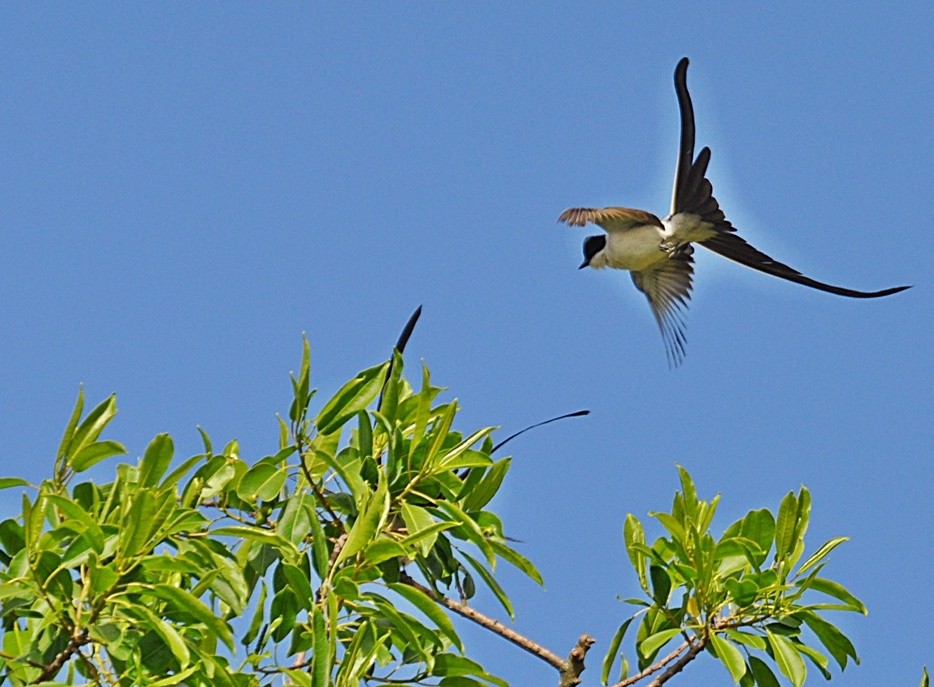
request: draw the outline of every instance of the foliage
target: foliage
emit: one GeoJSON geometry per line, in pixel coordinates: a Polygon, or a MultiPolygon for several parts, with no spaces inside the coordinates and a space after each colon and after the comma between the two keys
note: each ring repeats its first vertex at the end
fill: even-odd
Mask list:
{"type": "MultiPolygon", "coordinates": [[[[85,415],[82,390],[62,439],[50,478],[35,487],[18,478],[0,479],[0,488],[26,487],[19,516],[0,522],[0,676],[12,685],[45,684],[236,686],[287,684],[316,687],[398,682],[463,687],[506,684],[468,656],[449,612],[457,613],[503,636],[559,669],[562,684],[576,685],[591,638],[583,636],[567,661],[470,607],[468,601],[484,586],[511,618],[512,603],[494,575],[501,560],[541,583],[536,567],[511,546],[499,517],[488,507],[509,472],[510,458],[493,458],[492,426],[464,433],[455,429],[458,401],[441,402],[424,365],[418,392],[404,379],[400,344],[389,361],[362,371],[311,414],[310,351],[306,340],[287,419],[279,418],[277,450],[249,464],[234,441],[217,451],[202,430],[203,452],[174,465],[174,445],[168,434],[154,437],[137,464],[118,464],[114,481],[100,485],[77,477],[103,459],[126,453],[122,444],[99,438],[117,412],[112,396],[85,415]]],[[[805,681],[805,658],[829,678],[828,658],[815,647],[814,637],[842,668],[858,657],[850,641],[823,616],[830,610],[866,610],[844,587],[821,576],[828,553],[845,539],[832,539],[801,563],[811,503],[806,488],[785,497],[775,518],[767,509],[752,511],[716,539],[708,532],[718,501],[699,501],[689,474],[680,468],[681,487],[671,512],[653,514],[667,532],[648,547],[642,524],[630,514],[624,528],[625,546],[646,598],[632,601],[641,609],[618,629],[603,665],[604,683],[619,659],[622,686],[656,673],[659,685],[704,650],[722,661],[736,683],[769,687],[778,683],[772,664],[797,687],[805,681]],[[636,629],[636,675],[618,649],[632,624],[636,629]],[[662,660],[657,656],[675,640],[682,644],[662,660]],[[816,593],[832,600],[804,602],[816,593]]]]}
{"type": "MultiPolygon", "coordinates": [[[[204,451],[170,471],[175,449],[169,435],[156,436],[137,465],[119,464],[112,484],[74,483],[76,476],[104,458],[126,452],[122,445],[98,437],[117,412],[113,396],[84,416],[84,395],[80,393],[56,458],[53,477],[23,495],[21,516],[0,522],[0,594],[3,627],[2,674],[14,686],[54,679],[125,685],[259,685],[285,675],[295,685],[353,685],[365,678],[445,679],[447,684],[504,684],[462,653],[463,645],[449,617],[430,596],[452,589],[464,600],[486,585],[511,615],[511,603],[492,574],[497,561],[504,560],[540,582],[538,571],[506,542],[499,517],[484,508],[496,494],[508,470],[509,459],[493,460],[490,426],[464,435],[453,428],[458,402],[436,403],[438,392],[424,367],[418,393],[402,378],[402,357],[360,372],[310,417],[309,347],[306,340],[288,422],[280,419],[278,450],[250,465],[241,458],[235,441],[216,452],[203,432],[204,451]],[[407,583],[410,570],[419,575],[429,593],[407,583]],[[368,409],[382,390],[379,406],[368,409]]],[[[4,487],[26,486],[26,481],[13,478],[0,483],[4,487]]]]}
{"type": "Polygon", "coordinates": [[[866,614],[866,607],[840,584],[821,576],[828,554],[847,538],[832,538],[802,562],[812,502],[809,491],[802,486],[797,495],[790,491],[781,502],[776,517],[767,509],[753,510],[729,526],[718,539],[709,532],[719,501],[718,495],[709,502],[699,500],[690,475],[680,466],[681,491],[676,493],[671,513],[651,513],[667,533],[648,547],[642,523],[630,513],[624,524],[624,539],[628,556],[646,598],[627,600],[642,609],[621,625],[603,662],[603,680],[605,684],[616,659],[620,658],[622,684],[631,684],[628,659],[616,653],[631,623],[639,617],[636,641],[637,666],[641,674],[652,666],[657,670],[683,656],[705,650],[722,662],[736,685],[770,687],[780,684],[769,662],[796,687],[802,686],[807,674],[806,659],[830,680],[829,658],[817,648],[818,643],[843,670],[850,659],[860,662],[851,640],[823,616],[828,611],[853,611],[866,614]],[[655,660],[664,648],[676,640],[681,645],[664,661],[655,660]]]}

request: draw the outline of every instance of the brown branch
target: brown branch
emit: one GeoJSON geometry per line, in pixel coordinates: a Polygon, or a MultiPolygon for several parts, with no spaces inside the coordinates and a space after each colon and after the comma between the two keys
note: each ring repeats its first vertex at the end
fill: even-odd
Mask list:
{"type": "Polygon", "coordinates": [[[576,646],[572,650],[564,667],[560,669],[559,687],[575,687],[581,682],[580,675],[585,670],[584,659],[590,647],[597,641],[592,637],[586,634],[582,634],[578,639],[576,646]]]}
{"type": "Polygon", "coordinates": [[[640,672],[625,679],[613,685],[612,687],[628,687],[645,678],[661,670],[668,664],[675,660],[691,647],[691,644],[686,641],[666,656],[640,672]]]}
{"type": "Polygon", "coordinates": [[[705,636],[697,640],[691,647],[683,657],[673,664],[650,683],[647,687],[659,687],[679,672],[699,654],[705,647],[707,643],[707,637],[705,636]]]}
{"type": "Polygon", "coordinates": [[[72,636],[64,649],[45,667],[36,681],[36,683],[41,683],[52,679],[63,668],[65,664],[73,655],[79,651],[80,647],[89,642],[87,629],[81,629],[72,636]]]}
{"type": "Polygon", "coordinates": [[[487,629],[544,661],[559,671],[566,669],[567,663],[560,657],[551,651],[532,640],[509,628],[499,621],[483,614],[470,606],[465,602],[457,601],[438,594],[433,590],[419,583],[403,571],[400,575],[400,582],[420,591],[439,604],[447,608],[453,612],[487,629]]]}
{"type": "Polygon", "coordinates": [[[501,622],[478,611],[465,602],[450,599],[419,583],[402,570],[399,581],[420,591],[440,605],[496,634],[547,663],[559,671],[559,687],[576,687],[580,682],[580,675],[585,669],[584,660],[589,648],[597,641],[592,637],[583,633],[565,661],[558,655],[531,639],[509,628],[501,622]]]}

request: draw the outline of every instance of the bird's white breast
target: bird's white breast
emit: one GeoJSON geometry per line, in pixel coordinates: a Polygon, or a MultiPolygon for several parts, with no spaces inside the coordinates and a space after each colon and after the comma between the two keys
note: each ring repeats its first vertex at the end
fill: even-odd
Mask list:
{"type": "Polygon", "coordinates": [[[605,256],[605,263],[598,266],[604,266],[635,271],[643,270],[667,258],[667,254],[661,250],[660,245],[662,238],[661,228],[653,225],[641,225],[628,230],[608,233],[606,246],[602,252],[605,256]]]}

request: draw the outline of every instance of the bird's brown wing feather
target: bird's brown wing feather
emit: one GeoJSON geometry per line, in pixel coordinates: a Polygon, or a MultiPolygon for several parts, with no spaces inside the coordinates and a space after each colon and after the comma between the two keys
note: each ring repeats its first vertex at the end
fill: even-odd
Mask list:
{"type": "Polygon", "coordinates": [[[608,232],[624,230],[637,226],[650,224],[662,227],[661,221],[656,215],[642,210],[620,207],[608,207],[604,208],[569,208],[560,215],[558,221],[566,223],[571,226],[584,226],[590,223],[596,224],[608,232]]]}
{"type": "Polygon", "coordinates": [[[685,325],[683,319],[683,313],[687,306],[691,294],[693,271],[693,248],[688,244],[679,249],[659,265],[647,270],[631,272],[632,279],[636,287],[645,294],[651,307],[664,341],[670,367],[677,367],[682,361],[685,354],[685,325]]]}

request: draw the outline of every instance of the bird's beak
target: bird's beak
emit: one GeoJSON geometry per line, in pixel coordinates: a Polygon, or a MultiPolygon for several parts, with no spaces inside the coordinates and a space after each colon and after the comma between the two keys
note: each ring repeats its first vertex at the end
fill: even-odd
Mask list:
{"type": "Polygon", "coordinates": [[[589,266],[590,261],[588,260],[590,259],[585,259],[580,265],[578,269],[583,269],[589,266]]]}

